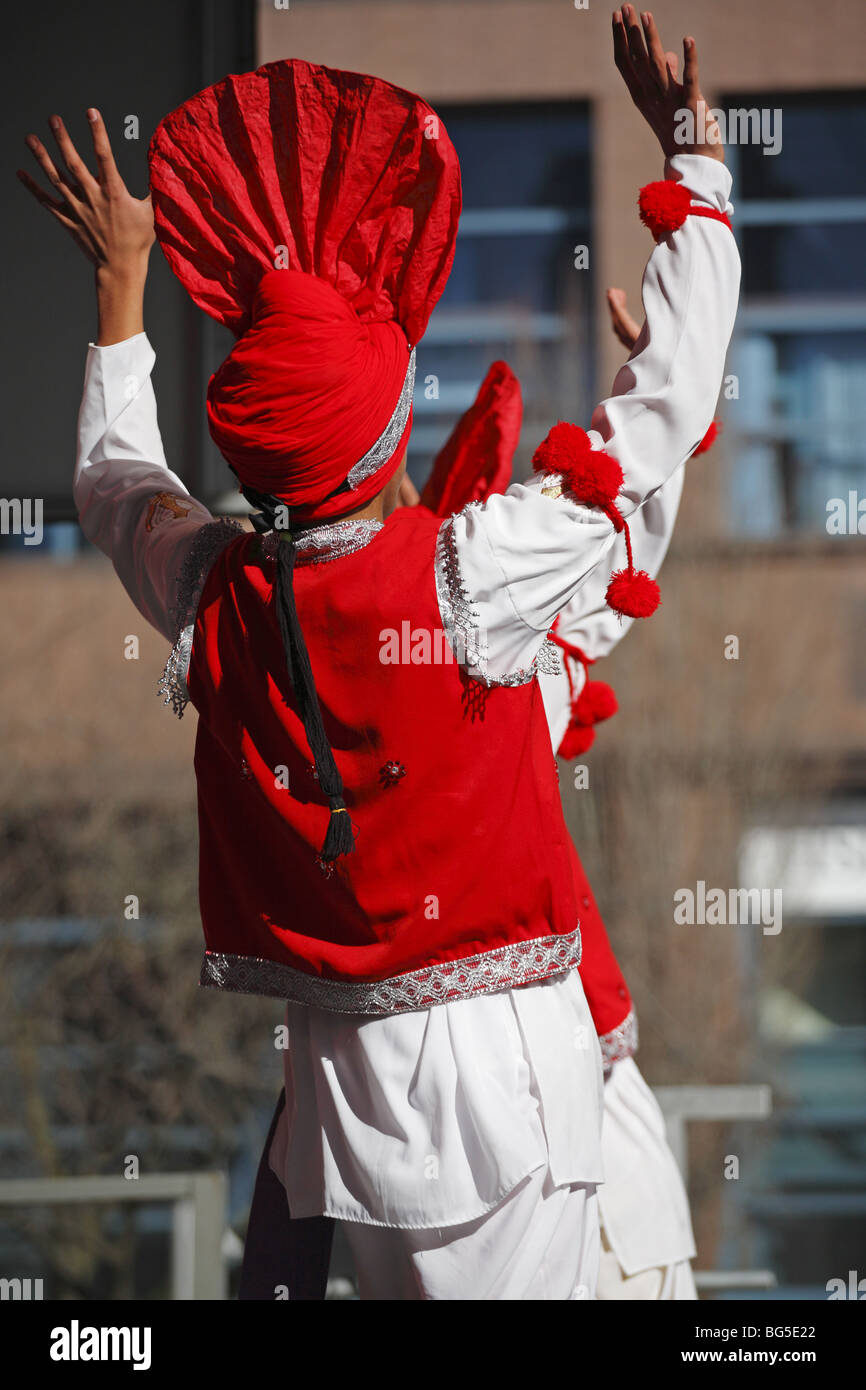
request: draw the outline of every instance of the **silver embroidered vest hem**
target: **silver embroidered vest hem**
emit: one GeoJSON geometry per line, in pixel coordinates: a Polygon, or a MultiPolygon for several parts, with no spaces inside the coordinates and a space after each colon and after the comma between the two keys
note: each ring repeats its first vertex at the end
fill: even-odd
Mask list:
{"type": "Polygon", "coordinates": [[[284,963],[250,956],[205,951],[200,978],[201,986],[281,998],[335,1012],[380,1015],[427,1008],[434,1005],[521,986],[579,966],[581,958],[581,937],[579,925],[571,933],[524,940],[452,961],[440,962],[377,981],[337,981],[304,972],[284,963]]]}

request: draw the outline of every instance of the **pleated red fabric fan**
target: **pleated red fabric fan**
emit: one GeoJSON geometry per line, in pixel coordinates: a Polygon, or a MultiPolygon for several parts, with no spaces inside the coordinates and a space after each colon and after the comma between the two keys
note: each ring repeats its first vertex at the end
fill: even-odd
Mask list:
{"type": "Polygon", "coordinates": [[[157,237],[175,274],[199,306],[238,335],[248,328],[253,297],[264,273],[283,267],[315,274],[335,288],[365,322],[397,321],[412,347],[420,340],[451,267],[461,202],[459,162],[446,130],[430,106],[417,96],[372,77],[291,59],[266,64],[253,72],[230,76],[186,101],[159,123],[149,147],[150,177],[157,237]],[[286,248],[282,264],[276,260],[281,246],[286,248]]]}
{"type": "Polygon", "coordinates": [[[504,361],[496,361],[490,367],[480,387],[473,405],[461,416],[447,441],[435,458],[432,471],[421,498],[422,504],[438,515],[445,516],[460,510],[470,501],[484,500],[491,495],[505,491],[511,480],[514,455],[518,445],[522,419],[522,398],[519,380],[504,361]]]}

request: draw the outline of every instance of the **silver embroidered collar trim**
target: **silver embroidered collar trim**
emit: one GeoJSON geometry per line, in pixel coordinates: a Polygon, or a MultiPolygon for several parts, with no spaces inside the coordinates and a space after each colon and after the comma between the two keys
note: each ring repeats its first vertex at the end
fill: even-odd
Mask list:
{"type": "Polygon", "coordinates": [[[190,661],[195,617],[208,574],[219,553],[244,530],[238,522],[224,517],[202,526],[197,533],[184,559],[177,579],[176,598],[170,615],[173,628],[177,634],[157,688],[178,718],[182,717],[189,699],[186,677],[190,661]]]}
{"type": "MultiPolygon", "coordinates": [[[[365,547],[383,528],[383,522],[367,518],[325,524],[295,533],[295,541],[299,563],[320,563],[351,554],[365,547]]],[[[277,532],[269,532],[262,538],[266,554],[274,557],[281,542],[277,532]]]]}
{"type": "Polygon", "coordinates": [[[604,1069],[609,1069],[615,1062],[623,1060],[633,1055],[638,1049],[638,1028],[637,1017],[634,1010],[630,1010],[623,1021],[614,1029],[599,1037],[604,1069]]]}
{"type": "Polygon", "coordinates": [[[393,414],[383,433],[368,452],[352,467],[347,476],[348,485],[352,489],[356,489],[360,483],[373,474],[393,455],[405,428],[413,398],[416,361],[416,355],[414,347],[411,352],[402,390],[393,414]]]}
{"type": "MultiPolygon", "coordinates": [[[[457,513],[444,521],[438,533],[434,565],[437,596],[444,627],[456,659],[476,679],[487,687],[502,686],[513,687],[531,682],[537,673],[556,674],[561,671],[558,648],[545,637],[530,665],[507,674],[495,676],[489,673],[486,638],[479,625],[479,616],[462,578],[454,528],[457,513]]],[[[482,504],[470,502],[469,507],[482,504]]]]}
{"type": "Polygon", "coordinates": [[[379,981],[343,982],[308,974],[285,964],[255,957],[205,951],[200,980],[202,986],[280,998],[339,1013],[383,1015],[427,1008],[437,1004],[521,986],[578,967],[582,956],[580,927],[566,935],[549,935],[500,947],[459,960],[435,964],[379,981]]]}

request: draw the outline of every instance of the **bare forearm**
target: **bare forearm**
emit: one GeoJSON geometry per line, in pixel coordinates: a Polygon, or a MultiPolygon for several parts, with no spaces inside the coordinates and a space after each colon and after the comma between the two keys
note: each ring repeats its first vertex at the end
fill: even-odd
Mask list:
{"type": "Polygon", "coordinates": [[[97,346],[108,346],[128,339],[144,331],[143,316],[143,301],[147,270],[147,255],[123,266],[100,266],[96,272],[96,282],[98,317],[97,346]]]}

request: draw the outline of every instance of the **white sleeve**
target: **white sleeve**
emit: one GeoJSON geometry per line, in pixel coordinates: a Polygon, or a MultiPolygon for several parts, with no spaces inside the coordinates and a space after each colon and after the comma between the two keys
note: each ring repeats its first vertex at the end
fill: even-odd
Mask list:
{"type": "MultiPolygon", "coordinates": [[[[589,436],[594,448],[604,448],[620,462],[625,481],[616,503],[639,535],[635,515],[681,466],[705,434],[714,414],[736,311],[740,276],[739,254],[732,231],[718,220],[695,216],[657,244],[645,270],[642,287],[645,322],[630,359],[617,374],[611,396],[596,407],[589,436]]],[[[555,478],[537,476],[444,521],[437,548],[436,575],[442,617],[462,664],[487,683],[513,683],[532,678],[543,649],[544,638],[558,613],[577,598],[599,565],[609,574],[616,532],[604,512],[578,504],[566,493],[556,496],[555,478]]],[[[721,162],[704,156],[677,156],[666,162],[665,176],[685,182],[694,201],[730,213],[731,174],[721,162]]],[[[637,542],[634,548],[636,567],[648,568],[637,542]]],[[[591,612],[599,597],[591,588],[586,601],[591,612]]]]}
{"type": "Polygon", "coordinates": [[[152,625],[174,645],[160,688],[179,715],[187,700],[185,681],[191,643],[191,625],[207,573],[218,552],[242,531],[236,522],[214,519],[207,508],[193,498],[179,478],[167,468],[158,422],[151,374],[156,356],[145,333],[106,347],[89,345],[78,425],[78,448],[72,491],[83,533],[110,558],[134,605],[152,625]]]}
{"type": "MultiPolygon", "coordinates": [[[[606,604],[605,594],[612,572],[623,567],[627,561],[623,536],[617,536],[603,563],[599,564],[566,607],[559,613],[557,634],[595,660],[607,656],[633,625],[634,619],[620,616],[606,604]]],[[[658,575],[669,546],[678,512],[685,476],[684,463],[633,516],[630,526],[635,554],[639,556],[640,566],[654,578],[658,575]]],[[[569,722],[570,714],[570,691],[564,665],[538,676],[553,747],[558,748],[569,722]]],[[[585,678],[584,667],[572,662],[571,669],[575,695],[579,694],[585,678]]]]}
{"type": "Polygon", "coordinates": [[[177,637],[177,586],[182,567],[200,531],[215,521],[207,509],[190,495],[180,478],[168,469],[157,421],[156,404],[151,375],[156,355],[144,332],[119,343],[104,347],[89,344],[83,395],[78,418],[78,451],[72,491],[83,533],[110,558],[134,604],[148,621],[172,642],[177,637]]]}

